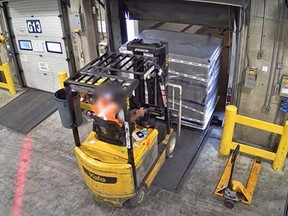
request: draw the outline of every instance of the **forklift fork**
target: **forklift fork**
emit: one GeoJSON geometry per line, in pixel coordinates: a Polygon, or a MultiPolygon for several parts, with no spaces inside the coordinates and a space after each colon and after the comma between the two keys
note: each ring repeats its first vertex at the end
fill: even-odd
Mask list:
{"type": "Polygon", "coordinates": [[[233,174],[236,161],[239,155],[240,146],[238,145],[231,155],[226,165],[219,181],[214,191],[214,194],[225,198],[224,205],[228,208],[232,209],[236,202],[241,202],[249,205],[251,203],[253,195],[255,189],[261,166],[261,159],[257,157],[254,160],[246,186],[246,187],[240,182],[233,179],[233,174]]]}

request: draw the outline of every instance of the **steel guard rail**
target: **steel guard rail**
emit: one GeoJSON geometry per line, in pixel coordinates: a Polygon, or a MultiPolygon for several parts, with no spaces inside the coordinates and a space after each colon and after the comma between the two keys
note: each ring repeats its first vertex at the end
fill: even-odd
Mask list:
{"type": "Polygon", "coordinates": [[[240,145],[240,152],[259,157],[273,161],[272,168],[276,171],[281,171],[283,168],[288,149],[288,121],[286,121],[284,126],[280,126],[278,125],[244,116],[237,114],[237,107],[231,105],[226,106],[225,114],[224,125],[222,137],[220,147],[220,155],[224,156],[228,156],[231,150],[236,148],[237,145],[240,145]],[[276,153],[258,148],[235,142],[232,141],[233,137],[235,125],[236,123],[247,126],[278,134],[282,136],[281,137],[276,153]]]}

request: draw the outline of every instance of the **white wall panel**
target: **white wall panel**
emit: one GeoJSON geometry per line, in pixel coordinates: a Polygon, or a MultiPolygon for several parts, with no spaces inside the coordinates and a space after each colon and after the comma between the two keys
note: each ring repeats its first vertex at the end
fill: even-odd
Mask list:
{"type": "Polygon", "coordinates": [[[12,20],[12,24],[23,70],[27,86],[33,88],[40,89],[45,91],[54,92],[59,88],[59,84],[57,76],[59,71],[68,71],[68,65],[66,59],[67,59],[64,42],[62,38],[63,34],[59,14],[58,4],[56,0],[17,0],[9,2],[9,7],[12,20]],[[42,32],[40,33],[29,33],[27,25],[27,20],[40,20],[42,32]],[[45,43],[45,41],[61,43],[62,53],[54,53],[48,52],[45,43]],[[19,40],[27,40],[32,42],[33,51],[21,50],[18,43],[19,40]],[[38,66],[41,62],[45,66],[44,69],[38,66]]]}

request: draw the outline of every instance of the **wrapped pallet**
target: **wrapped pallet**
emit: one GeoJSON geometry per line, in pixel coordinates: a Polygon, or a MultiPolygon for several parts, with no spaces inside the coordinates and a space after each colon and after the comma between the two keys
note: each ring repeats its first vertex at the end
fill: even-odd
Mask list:
{"type": "MultiPolygon", "coordinates": [[[[153,43],[161,41],[166,41],[169,45],[169,82],[174,84],[181,85],[183,90],[183,95],[182,124],[184,125],[201,129],[205,129],[210,121],[218,100],[217,90],[218,86],[219,75],[221,64],[220,60],[222,43],[221,39],[209,36],[205,36],[201,35],[167,31],[150,29],[142,32],[136,37],[142,39],[147,43],[153,43]]],[[[126,44],[125,44],[120,48],[120,52],[127,53],[126,44]]],[[[169,92],[170,103],[172,97],[171,92],[169,92]]],[[[176,106],[179,101],[175,101],[176,106]]]]}

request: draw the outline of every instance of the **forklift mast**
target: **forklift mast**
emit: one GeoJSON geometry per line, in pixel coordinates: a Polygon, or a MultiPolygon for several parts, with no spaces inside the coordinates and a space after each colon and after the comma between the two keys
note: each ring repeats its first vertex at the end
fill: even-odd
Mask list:
{"type": "MultiPolygon", "coordinates": [[[[145,102],[145,90],[147,88],[148,99],[148,103],[164,108],[165,118],[167,126],[167,134],[169,134],[171,126],[170,112],[168,106],[168,43],[166,42],[154,43],[150,44],[146,43],[141,39],[135,39],[127,44],[127,50],[132,51],[133,55],[147,56],[151,56],[155,58],[157,63],[160,68],[157,68],[158,72],[153,74],[151,70],[151,74],[145,74],[144,76],[133,74],[135,79],[139,80],[139,86],[135,92],[135,96],[143,105],[145,102]],[[145,88],[145,83],[148,86],[145,88]]],[[[142,61],[133,61],[133,67],[136,68],[144,62],[142,61]]],[[[143,70],[143,68],[140,69],[143,70]]]]}
{"type": "MultiPolygon", "coordinates": [[[[161,94],[160,94],[162,85],[164,87],[165,91],[167,87],[168,79],[167,81],[168,75],[168,46],[167,42],[163,42],[150,44],[144,43],[143,39],[135,39],[127,44],[127,50],[132,51],[133,54],[138,55],[144,56],[145,55],[152,56],[156,59],[156,63],[160,66],[159,73],[155,76],[151,76],[146,79],[147,89],[149,90],[148,95],[148,100],[150,104],[155,104],[161,106],[166,106],[167,99],[162,100],[161,94]]],[[[140,81],[140,84],[138,89],[135,93],[136,98],[142,103],[145,103],[145,80],[141,76],[134,74],[134,78],[140,81]]],[[[134,60],[134,68],[138,67],[142,62],[138,62],[134,60]]],[[[167,91],[165,95],[167,95],[167,91]]]]}

